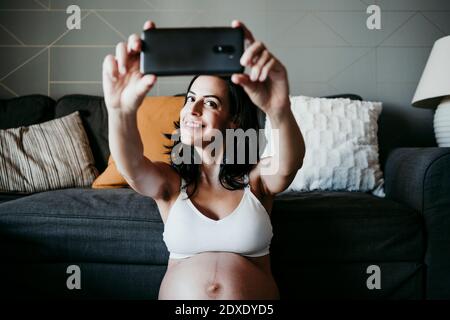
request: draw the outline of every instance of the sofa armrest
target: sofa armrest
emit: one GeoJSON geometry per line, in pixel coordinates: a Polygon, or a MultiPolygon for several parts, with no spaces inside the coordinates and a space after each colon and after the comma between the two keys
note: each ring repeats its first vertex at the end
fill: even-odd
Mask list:
{"type": "Polygon", "coordinates": [[[385,188],[386,198],[402,203],[416,210],[422,214],[424,219],[427,244],[425,263],[427,268],[426,283],[426,297],[430,299],[450,299],[450,148],[402,148],[396,149],[389,154],[385,168],[385,188]]]}

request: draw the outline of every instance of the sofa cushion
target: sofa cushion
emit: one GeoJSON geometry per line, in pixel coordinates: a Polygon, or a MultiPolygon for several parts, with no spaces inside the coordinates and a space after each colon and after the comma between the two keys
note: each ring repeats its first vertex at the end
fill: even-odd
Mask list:
{"type": "Polygon", "coordinates": [[[83,95],[68,95],[61,98],[56,102],[55,111],[55,117],[60,117],[65,116],[79,110],[83,125],[87,134],[94,157],[97,169],[101,172],[106,168],[109,154],[108,135],[108,123],[107,112],[103,97],[83,95]]]}
{"type": "Polygon", "coordinates": [[[426,267],[422,262],[378,262],[367,261],[338,263],[340,262],[325,262],[309,261],[301,264],[272,264],[273,274],[280,290],[281,300],[288,299],[298,299],[307,300],[326,299],[341,300],[345,299],[358,300],[412,300],[425,298],[425,283],[424,278],[426,267]],[[367,273],[368,267],[375,264],[380,268],[380,289],[370,290],[367,286],[367,281],[372,273],[367,273]]]}
{"type": "Polygon", "coordinates": [[[25,196],[30,195],[28,194],[13,192],[0,192],[0,204],[4,202],[13,200],[21,198],[25,196]]]}
{"type": "Polygon", "coordinates": [[[39,95],[29,95],[10,99],[0,99],[0,129],[8,129],[23,126],[27,126],[47,121],[53,119],[54,115],[54,111],[55,101],[47,96],[39,95]]]}
{"type": "MultiPolygon", "coordinates": [[[[64,262],[70,261],[130,263],[167,264],[168,252],[162,238],[163,225],[155,200],[143,196],[128,188],[113,189],[69,189],[40,193],[0,204],[0,249],[4,258],[10,261],[45,261],[64,262]]],[[[417,212],[397,203],[363,193],[337,192],[312,192],[303,194],[297,193],[280,196],[275,201],[272,216],[274,235],[271,248],[272,258],[277,263],[302,263],[306,261],[327,262],[355,262],[368,261],[379,262],[422,261],[424,250],[423,228],[421,217],[417,212]]]]}
{"type": "Polygon", "coordinates": [[[168,253],[162,240],[163,224],[154,200],[140,195],[131,189],[127,188],[100,190],[85,188],[72,188],[38,193],[19,199],[0,204],[0,251],[5,261],[40,262],[63,262],[78,261],[95,262],[165,264],[168,259],[168,253]]]}
{"type": "MultiPolygon", "coordinates": [[[[157,299],[161,282],[168,267],[159,265],[96,263],[81,261],[50,263],[16,263],[0,264],[0,271],[2,275],[2,289],[0,293],[0,298],[13,299],[143,299],[157,299]],[[76,265],[80,267],[81,273],[81,290],[68,290],[65,285],[68,278],[67,269],[71,265],[76,265]]],[[[341,263],[320,263],[312,262],[299,265],[293,264],[273,265],[273,274],[280,290],[281,300],[292,299],[339,299],[361,299],[365,300],[372,299],[424,299],[424,265],[413,262],[390,262],[378,264],[381,271],[381,290],[368,290],[366,283],[368,276],[366,269],[370,262],[341,263]]]]}
{"type": "Polygon", "coordinates": [[[273,259],[289,263],[310,261],[325,262],[329,261],[350,262],[361,261],[384,262],[423,261],[425,246],[423,221],[420,213],[396,202],[359,192],[320,192],[316,191],[305,193],[294,192],[278,196],[274,204],[272,215],[272,220],[274,227],[274,236],[271,248],[273,259]]]}
{"type": "Polygon", "coordinates": [[[3,276],[0,298],[8,300],[14,299],[36,299],[40,300],[45,299],[68,300],[77,299],[90,299],[153,300],[158,299],[159,288],[167,267],[160,265],[122,264],[91,263],[81,260],[68,263],[28,263],[24,264],[16,263],[0,264],[0,271],[3,276]],[[68,290],[65,284],[68,278],[67,269],[71,264],[79,266],[81,273],[81,290],[68,290]]]}

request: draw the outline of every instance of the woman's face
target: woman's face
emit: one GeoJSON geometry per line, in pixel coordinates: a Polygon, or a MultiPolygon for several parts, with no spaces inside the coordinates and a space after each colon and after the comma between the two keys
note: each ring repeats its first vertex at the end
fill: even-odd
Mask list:
{"type": "Polygon", "coordinates": [[[184,144],[204,146],[210,143],[212,138],[216,132],[214,129],[218,130],[224,134],[226,128],[235,128],[234,124],[231,120],[227,84],[223,79],[213,76],[199,76],[192,85],[187,95],[186,103],[180,112],[180,128],[181,140],[184,144]]]}

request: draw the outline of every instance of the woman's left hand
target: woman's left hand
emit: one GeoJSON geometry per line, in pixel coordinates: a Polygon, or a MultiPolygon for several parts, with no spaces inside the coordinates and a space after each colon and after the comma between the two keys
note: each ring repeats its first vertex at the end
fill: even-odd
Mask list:
{"type": "Polygon", "coordinates": [[[243,23],[237,20],[233,20],[232,25],[233,28],[243,28],[245,38],[250,44],[242,56],[240,61],[242,66],[251,68],[250,75],[244,74],[233,74],[231,79],[234,83],[242,86],[254,104],[267,114],[279,115],[290,107],[288,78],[286,69],[280,61],[270,53],[262,42],[255,40],[252,34],[243,23]]]}

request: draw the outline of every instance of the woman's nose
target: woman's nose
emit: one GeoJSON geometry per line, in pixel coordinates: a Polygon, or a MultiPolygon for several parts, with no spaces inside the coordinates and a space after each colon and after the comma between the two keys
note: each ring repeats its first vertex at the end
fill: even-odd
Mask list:
{"type": "Polygon", "coordinates": [[[204,103],[200,100],[197,100],[192,104],[190,112],[192,113],[190,114],[201,115],[202,111],[202,103],[204,103]]]}

